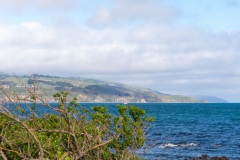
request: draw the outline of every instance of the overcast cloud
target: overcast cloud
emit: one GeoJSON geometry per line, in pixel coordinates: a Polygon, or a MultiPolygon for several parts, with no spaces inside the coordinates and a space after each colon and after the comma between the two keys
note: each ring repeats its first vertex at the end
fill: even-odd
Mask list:
{"type": "Polygon", "coordinates": [[[69,8],[74,6],[75,2],[72,0],[17,0],[19,1],[13,0],[0,0],[1,9],[2,8],[6,8],[6,7],[11,10],[15,12],[20,12],[18,11],[24,12],[27,10],[35,9],[39,10],[52,9],[56,8],[65,9],[69,8]]]}
{"type": "Polygon", "coordinates": [[[109,8],[101,5],[96,7],[96,9],[90,22],[94,24],[95,25],[108,25],[110,24],[121,25],[125,24],[126,25],[139,23],[144,24],[154,23],[154,25],[165,24],[166,22],[170,22],[174,19],[179,16],[180,13],[181,12],[171,8],[168,8],[161,3],[158,3],[162,1],[156,0],[147,0],[149,1],[143,0],[114,0],[115,3],[114,3],[113,7],[109,8]]]}
{"type": "MultiPolygon", "coordinates": [[[[35,73],[52,75],[85,77],[116,81],[134,85],[146,87],[162,92],[172,94],[197,95],[214,95],[235,102],[239,102],[240,88],[239,84],[240,76],[240,65],[239,61],[240,57],[239,51],[240,33],[239,29],[231,30],[213,31],[213,29],[196,25],[181,24],[178,22],[188,14],[183,10],[177,6],[167,5],[164,1],[152,0],[121,0],[103,1],[102,5],[99,1],[91,2],[63,0],[39,1],[23,0],[20,5],[14,1],[9,1],[0,0],[0,9],[5,7],[9,11],[2,11],[1,14],[21,12],[19,18],[24,20],[18,23],[6,19],[10,15],[0,16],[0,71],[9,74],[15,73],[21,75],[35,73]],[[58,25],[57,20],[58,16],[54,20],[54,15],[63,13],[62,9],[64,9],[64,20],[70,25],[58,25]],[[37,11],[31,11],[30,22],[25,14],[34,7],[37,11]],[[38,16],[43,14],[44,10],[47,12],[46,20],[39,19],[38,16]],[[91,6],[88,11],[83,11],[84,6],[91,6]],[[79,21],[85,13],[85,23],[79,21]],[[61,9],[56,11],[56,8],[61,9]]],[[[224,1],[224,3],[231,7],[234,1],[224,1]]],[[[19,16],[13,15],[14,19],[19,16]]]]}

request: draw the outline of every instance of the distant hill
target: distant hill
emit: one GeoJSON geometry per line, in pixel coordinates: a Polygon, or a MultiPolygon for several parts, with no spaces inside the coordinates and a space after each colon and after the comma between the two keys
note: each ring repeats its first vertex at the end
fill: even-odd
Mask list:
{"type": "Polygon", "coordinates": [[[9,77],[9,75],[2,72],[0,72],[0,79],[5,79],[3,78],[9,77]]]}
{"type": "Polygon", "coordinates": [[[228,103],[228,101],[224,99],[213,96],[202,95],[198,95],[196,96],[192,96],[195,98],[200,101],[203,101],[211,103],[228,103]]]}
{"type": "MultiPolygon", "coordinates": [[[[198,100],[194,98],[186,96],[178,95],[174,95],[164,94],[160,92],[154,91],[150,89],[133,86],[127,85],[121,83],[113,82],[109,82],[100,80],[83,78],[79,77],[60,77],[56,76],[42,75],[35,74],[31,76],[36,78],[38,85],[38,89],[39,93],[43,95],[49,101],[54,102],[54,99],[52,97],[53,94],[62,91],[66,91],[69,93],[69,97],[72,98],[76,96],[80,102],[198,102],[198,100]]],[[[18,80],[14,76],[4,75],[0,75],[0,85],[4,86],[7,89],[16,91],[18,94],[22,95],[26,94],[22,86],[18,80]]],[[[24,83],[28,85],[30,89],[35,82],[27,76],[19,76],[18,78],[24,83]]],[[[2,92],[0,95],[3,97],[2,92]]]]}

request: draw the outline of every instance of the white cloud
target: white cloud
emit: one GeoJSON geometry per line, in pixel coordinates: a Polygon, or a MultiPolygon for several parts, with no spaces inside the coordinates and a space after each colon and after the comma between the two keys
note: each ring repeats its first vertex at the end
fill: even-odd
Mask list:
{"type": "Polygon", "coordinates": [[[101,6],[97,8],[96,11],[95,16],[92,18],[91,19],[92,23],[97,24],[106,24],[112,20],[112,17],[110,11],[105,7],[101,6]]]}
{"type": "Polygon", "coordinates": [[[29,70],[29,66],[33,65],[39,67],[43,65],[42,70],[49,68],[53,71],[60,68],[63,70],[72,70],[77,74],[82,72],[95,73],[146,73],[169,72],[167,71],[179,72],[187,70],[199,72],[199,70],[209,70],[210,73],[220,70],[226,70],[227,67],[231,68],[234,64],[234,68],[240,68],[237,61],[239,46],[237,42],[239,41],[238,33],[210,34],[196,30],[176,30],[160,28],[153,28],[143,27],[136,30],[122,29],[107,29],[101,30],[82,28],[58,28],[48,27],[36,22],[30,22],[21,24],[17,26],[1,26],[0,31],[1,59],[9,59],[14,62],[22,62],[16,66],[6,63],[1,63],[2,70],[7,67],[16,72],[19,70],[29,70]]]}
{"type": "Polygon", "coordinates": [[[99,6],[97,7],[95,12],[90,20],[91,23],[97,25],[113,25],[118,26],[119,24],[123,24],[128,23],[128,25],[132,23],[134,24],[139,22],[144,24],[147,23],[155,23],[164,24],[170,22],[174,19],[180,15],[180,11],[179,11],[175,9],[171,9],[161,4],[160,1],[154,0],[147,0],[149,1],[143,0],[112,0],[114,6],[106,8],[108,7],[99,6]]]}
{"type": "Polygon", "coordinates": [[[74,6],[74,0],[17,0],[19,1],[13,0],[0,0],[0,6],[4,8],[8,7],[10,9],[16,11],[23,11],[27,9],[38,9],[43,10],[53,8],[68,9],[74,6]]]}
{"type": "MultiPolygon", "coordinates": [[[[28,21],[13,25],[0,24],[0,71],[9,73],[24,74],[34,73],[55,75],[72,76],[86,76],[109,80],[124,82],[130,84],[148,87],[161,92],[179,94],[206,94],[229,98],[231,100],[236,100],[236,95],[240,93],[239,81],[240,65],[238,61],[240,58],[239,50],[240,32],[217,32],[213,33],[208,31],[190,27],[178,28],[167,25],[180,15],[180,11],[166,7],[157,0],[112,0],[113,5],[109,6],[100,5],[96,7],[96,11],[90,20],[94,27],[88,27],[67,25],[59,26],[51,26],[35,21],[28,21]],[[100,28],[95,27],[100,25],[100,28]]],[[[37,8],[38,10],[58,8],[64,9],[72,6],[74,1],[65,0],[37,1],[26,0],[20,2],[0,0],[0,6],[5,6],[22,11],[26,8],[37,8]]]]}

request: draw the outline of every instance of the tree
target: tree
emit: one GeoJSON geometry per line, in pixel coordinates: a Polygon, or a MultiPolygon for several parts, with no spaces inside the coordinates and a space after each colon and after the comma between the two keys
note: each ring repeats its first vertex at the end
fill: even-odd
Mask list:
{"type": "Polygon", "coordinates": [[[77,98],[73,98],[69,103],[68,97],[68,93],[63,91],[53,95],[57,102],[56,105],[46,102],[37,89],[37,84],[34,78],[34,87],[30,88],[19,80],[26,92],[23,96],[2,87],[0,89],[5,96],[6,100],[1,103],[0,110],[0,157],[5,160],[8,159],[63,159],[81,159],[85,160],[92,159],[101,159],[105,160],[112,159],[139,159],[135,151],[144,145],[145,139],[145,133],[154,119],[146,115],[144,110],[134,106],[117,106],[118,110],[118,114],[114,115],[109,112],[107,107],[98,106],[94,106],[89,109],[79,106],[77,102],[77,98]],[[44,111],[42,114],[39,110],[44,111]]]}

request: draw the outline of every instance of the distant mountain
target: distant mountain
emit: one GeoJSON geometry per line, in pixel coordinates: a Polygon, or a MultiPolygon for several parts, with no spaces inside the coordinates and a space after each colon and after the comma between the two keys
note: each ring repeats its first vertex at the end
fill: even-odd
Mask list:
{"type": "MultiPolygon", "coordinates": [[[[38,89],[39,93],[43,95],[47,100],[52,102],[56,101],[52,97],[53,94],[62,91],[66,91],[69,93],[69,97],[72,98],[76,96],[80,102],[198,102],[198,100],[194,98],[186,96],[180,95],[173,95],[165,94],[160,92],[154,91],[150,89],[133,86],[127,85],[121,83],[113,82],[109,82],[100,80],[83,78],[79,77],[60,77],[56,76],[42,75],[35,74],[31,76],[35,78],[38,85],[38,89]]],[[[21,95],[26,94],[21,83],[13,76],[3,76],[0,80],[0,85],[4,85],[5,88],[16,92],[21,95]]],[[[31,88],[35,81],[27,76],[20,76],[21,81],[27,85],[27,87],[31,88]]],[[[0,96],[4,97],[3,96],[0,92],[0,96]]]]}
{"type": "Polygon", "coordinates": [[[228,101],[224,99],[213,96],[202,95],[198,95],[196,96],[192,96],[195,98],[200,101],[204,101],[210,103],[228,103],[228,101]]]}

